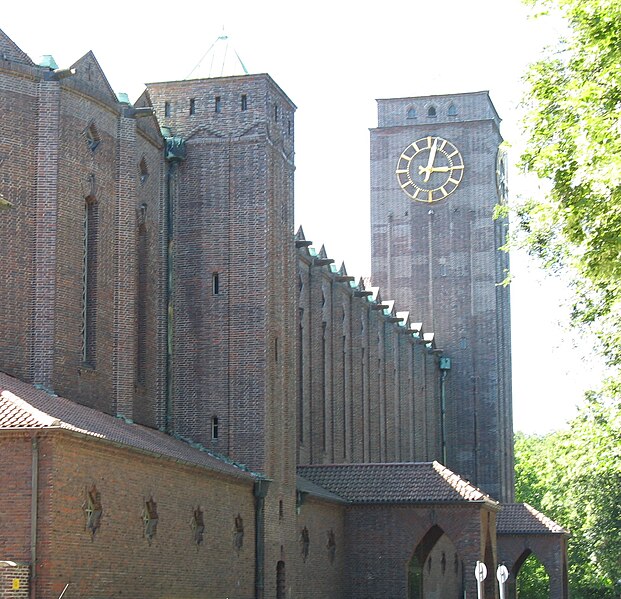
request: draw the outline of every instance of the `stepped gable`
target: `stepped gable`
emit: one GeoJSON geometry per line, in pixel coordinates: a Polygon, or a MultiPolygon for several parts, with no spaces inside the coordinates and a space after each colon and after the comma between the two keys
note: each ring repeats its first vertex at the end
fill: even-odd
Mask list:
{"type": "Polygon", "coordinates": [[[462,503],[484,503],[497,508],[498,503],[482,491],[444,466],[435,462],[314,465],[297,467],[299,476],[354,504],[387,504],[402,503],[413,504],[462,503]]]}
{"type": "Polygon", "coordinates": [[[1,30],[0,31],[0,60],[21,63],[31,66],[35,66],[33,61],[1,30]]]}
{"type": "Polygon", "coordinates": [[[253,474],[244,467],[199,446],[170,436],[162,432],[135,424],[121,417],[114,417],[81,405],[47,391],[23,382],[4,373],[0,373],[0,434],[9,430],[46,429],[64,430],[130,448],[228,475],[253,479],[253,474]]]}
{"type": "Polygon", "coordinates": [[[497,530],[498,534],[512,535],[523,534],[569,534],[569,531],[566,530],[527,503],[517,503],[515,504],[503,504],[497,520],[497,530]]]}
{"type": "Polygon", "coordinates": [[[328,266],[331,272],[339,282],[348,283],[351,289],[357,292],[356,295],[366,298],[373,305],[374,309],[381,310],[383,315],[392,322],[397,324],[409,333],[422,340],[433,348],[433,333],[425,333],[423,338],[422,324],[410,321],[410,313],[406,311],[399,311],[394,300],[383,300],[380,287],[372,285],[370,277],[359,277],[357,284],[354,277],[348,274],[344,261],[338,269],[334,264],[335,260],[328,256],[325,245],[322,245],[318,253],[312,245],[312,241],[306,239],[302,226],[300,226],[295,234],[295,243],[297,250],[301,249],[306,257],[313,262],[315,266],[328,266]]]}

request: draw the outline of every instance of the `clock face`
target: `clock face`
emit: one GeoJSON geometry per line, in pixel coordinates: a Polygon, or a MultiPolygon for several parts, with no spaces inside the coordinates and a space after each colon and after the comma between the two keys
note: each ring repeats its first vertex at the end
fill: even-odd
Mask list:
{"type": "Polygon", "coordinates": [[[412,143],[402,152],[397,163],[396,174],[399,185],[406,195],[414,200],[427,203],[439,201],[445,198],[455,191],[462,179],[464,171],[464,164],[461,154],[451,142],[436,136],[427,136],[412,143]]]}
{"type": "Polygon", "coordinates": [[[503,148],[499,148],[497,153],[496,170],[496,179],[498,196],[500,204],[506,204],[508,197],[508,162],[507,153],[503,148]]]}

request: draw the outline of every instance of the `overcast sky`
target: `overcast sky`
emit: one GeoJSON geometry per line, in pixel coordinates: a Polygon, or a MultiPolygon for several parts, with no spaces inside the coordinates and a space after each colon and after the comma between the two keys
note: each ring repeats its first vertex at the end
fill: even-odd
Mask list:
{"type": "MultiPolygon", "coordinates": [[[[503,120],[501,132],[510,145],[510,160],[515,164],[522,144],[518,104],[523,92],[521,79],[528,63],[536,59],[542,47],[560,33],[552,25],[528,19],[526,9],[516,0],[377,1],[364,6],[361,2],[317,0],[311,3],[270,0],[134,3],[114,1],[87,3],[72,0],[8,3],[0,11],[0,28],[36,62],[42,54],[52,54],[60,67],[65,68],[92,49],[115,91],[127,93],[135,101],[146,82],[183,79],[197,67],[194,76],[207,74],[209,60],[200,60],[223,31],[251,73],[268,72],[298,107],[296,118],[296,221],[319,250],[322,244],[338,265],[344,261],[350,274],[361,276],[370,273],[369,224],[369,128],[376,127],[376,99],[487,90],[503,120]]],[[[535,433],[560,428],[573,413],[585,387],[596,382],[594,365],[583,362],[589,354],[588,339],[580,339],[574,349],[571,338],[558,323],[566,320],[567,310],[558,306],[564,287],[557,281],[549,281],[522,256],[512,254],[514,281],[512,285],[514,429],[535,433]]],[[[526,183],[512,167],[509,190],[513,196],[526,193],[526,183]]]]}

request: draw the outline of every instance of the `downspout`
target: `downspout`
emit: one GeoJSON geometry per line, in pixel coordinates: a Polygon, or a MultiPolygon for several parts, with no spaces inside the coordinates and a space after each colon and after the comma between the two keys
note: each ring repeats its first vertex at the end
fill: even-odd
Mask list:
{"type": "Polygon", "coordinates": [[[451,368],[451,358],[443,356],[439,358],[440,378],[440,393],[441,409],[440,428],[441,448],[443,465],[447,466],[446,426],[446,384],[445,382],[448,372],[451,368]]]}
{"type": "Polygon", "coordinates": [[[267,479],[257,479],[254,485],[255,509],[255,599],[263,599],[264,595],[265,567],[265,498],[268,494],[269,486],[271,481],[267,479]]]}
{"type": "Polygon", "coordinates": [[[166,196],[165,200],[166,218],[166,267],[165,286],[166,308],[166,337],[165,370],[166,381],[165,388],[165,421],[164,428],[167,433],[172,433],[172,416],[173,378],[172,371],[174,318],[173,291],[174,256],[172,187],[174,178],[175,162],[169,161],[166,176],[166,196]]]}
{"type": "Polygon", "coordinates": [[[39,452],[38,439],[35,433],[32,439],[31,487],[31,529],[30,552],[31,571],[30,582],[30,598],[35,599],[36,595],[36,589],[37,571],[36,567],[37,553],[38,499],[39,459],[39,452]]]}
{"type": "Polygon", "coordinates": [[[173,345],[174,321],[174,188],[178,163],[186,159],[186,148],[185,141],[180,137],[172,136],[169,129],[162,129],[162,133],[166,141],[165,156],[167,164],[165,193],[166,233],[165,243],[166,247],[166,267],[165,286],[166,308],[166,337],[165,370],[166,381],[165,386],[165,400],[164,429],[169,434],[173,432],[173,345]]]}

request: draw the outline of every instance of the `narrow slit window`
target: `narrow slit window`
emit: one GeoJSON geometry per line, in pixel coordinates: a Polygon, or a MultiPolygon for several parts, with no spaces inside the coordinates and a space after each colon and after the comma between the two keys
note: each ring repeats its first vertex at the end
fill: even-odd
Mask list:
{"type": "Polygon", "coordinates": [[[220,292],[219,272],[214,272],[213,274],[212,272],[212,291],[213,295],[218,295],[220,292]]]}
{"type": "Polygon", "coordinates": [[[167,117],[171,116],[171,106],[170,102],[166,101],[165,103],[164,101],[164,116],[167,117]]]}
{"type": "Polygon", "coordinates": [[[274,107],[274,120],[277,121],[278,121],[279,117],[279,109],[277,104],[275,104],[274,107]]]}
{"type": "Polygon", "coordinates": [[[136,309],[137,332],[136,349],[136,382],[140,385],[145,385],[146,381],[147,341],[147,296],[148,292],[147,271],[148,245],[147,247],[147,230],[145,224],[141,224],[138,229],[137,268],[137,286],[136,309]]]}
{"type": "Polygon", "coordinates": [[[212,440],[217,440],[219,436],[219,420],[217,416],[213,416],[211,420],[211,432],[212,440]]]}
{"type": "Polygon", "coordinates": [[[215,96],[215,111],[216,113],[220,113],[222,111],[222,107],[221,96],[215,96]]]}
{"type": "Polygon", "coordinates": [[[248,107],[247,100],[247,96],[246,94],[242,94],[241,97],[241,109],[242,111],[246,111],[248,107]]]}
{"type": "Polygon", "coordinates": [[[82,359],[84,363],[95,367],[96,342],[97,291],[98,237],[98,205],[94,198],[89,198],[85,200],[83,231],[83,287],[82,310],[82,359]]]}
{"type": "Polygon", "coordinates": [[[190,115],[194,115],[196,111],[196,102],[194,98],[191,98],[189,101],[189,113],[190,115]]]}

